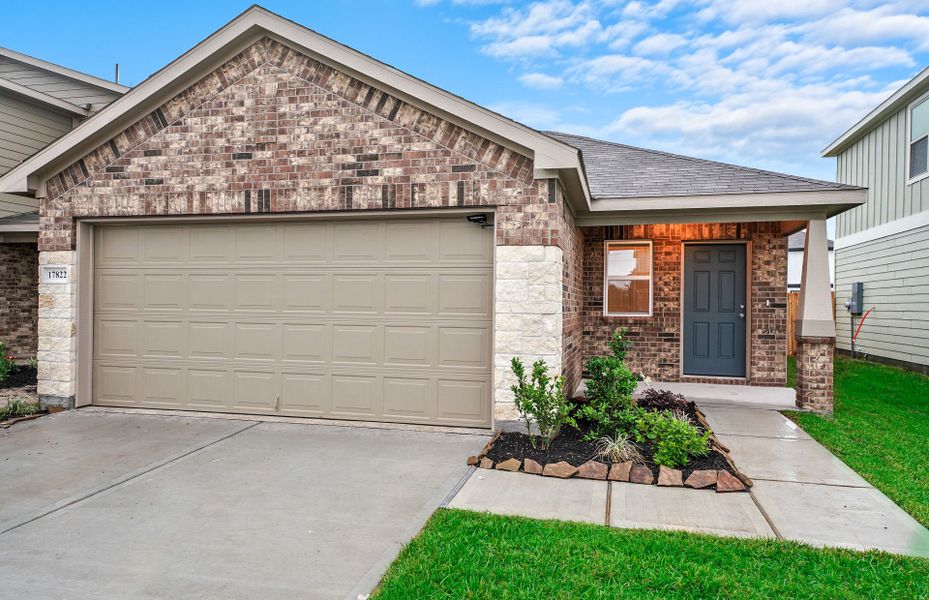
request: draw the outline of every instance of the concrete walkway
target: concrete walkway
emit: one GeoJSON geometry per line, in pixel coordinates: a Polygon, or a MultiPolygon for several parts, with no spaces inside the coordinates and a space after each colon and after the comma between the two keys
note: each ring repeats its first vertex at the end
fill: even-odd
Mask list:
{"type": "Polygon", "coordinates": [[[740,537],[776,537],[822,546],[880,550],[929,558],[929,532],[916,521],[776,410],[734,403],[724,399],[700,404],[720,441],[728,446],[737,465],[755,481],[751,493],[719,494],[706,491],[581,480],[563,480],[480,469],[475,470],[451,503],[451,507],[541,518],[581,521],[626,528],[674,529],[740,537]]]}
{"type": "Polygon", "coordinates": [[[465,458],[483,448],[487,435],[400,431],[354,427],[304,425],[235,420],[97,412],[78,410],[19,424],[0,435],[0,598],[139,599],[184,598],[222,599],[351,598],[370,592],[404,543],[412,537],[467,473],[465,458]]]}

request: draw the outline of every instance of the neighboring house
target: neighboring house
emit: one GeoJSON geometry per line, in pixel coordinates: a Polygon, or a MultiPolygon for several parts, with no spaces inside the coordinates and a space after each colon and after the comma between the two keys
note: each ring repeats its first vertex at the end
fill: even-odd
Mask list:
{"type": "Polygon", "coordinates": [[[854,281],[863,283],[864,311],[874,308],[860,329],[855,349],[873,359],[929,373],[929,252],[929,163],[926,156],[929,143],[929,72],[926,68],[825,149],[823,157],[837,157],[837,181],[869,188],[867,203],[838,216],[836,227],[836,272],[837,346],[841,351],[850,352],[853,328],[858,328],[860,316],[853,321],[845,307],[854,281]]]}
{"type": "Polygon", "coordinates": [[[42,401],[68,406],[95,404],[487,427],[514,419],[510,359],[544,359],[577,389],[586,357],[603,353],[611,332],[626,326],[633,340],[631,368],[660,380],[784,386],[786,377],[787,235],[807,227],[807,263],[801,301],[798,376],[801,406],[830,410],[833,337],[825,219],[865,202],[866,190],[557,133],[543,134],[430,85],[259,7],[254,6],[87,121],[0,178],[0,191],[36,197],[40,204],[39,260],[54,280],[41,289],[40,329],[39,390],[42,401]]]}
{"type": "MultiPolygon", "coordinates": [[[[803,266],[803,260],[806,236],[805,231],[800,231],[793,234],[788,237],[788,271],[787,282],[788,290],[794,292],[799,291],[801,285],[803,266]]],[[[834,247],[834,240],[828,239],[828,251],[830,282],[834,287],[835,262],[834,247]]]]}
{"type": "MultiPolygon", "coordinates": [[[[0,47],[0,176],[55,140],[118,97],[128,88],[0,47]]],[[[37,349],[37,288],[38,264],[37,234],[38,230],[38,203],[35,197],[0,193],[0,341],[6,344],[7,352],[19,358],[35,356],[37,349]]]]}

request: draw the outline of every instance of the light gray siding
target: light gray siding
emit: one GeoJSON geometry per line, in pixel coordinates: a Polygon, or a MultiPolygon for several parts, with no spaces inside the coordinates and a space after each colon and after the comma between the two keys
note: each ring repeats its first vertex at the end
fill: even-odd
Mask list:
{"type": "Polygon", "coordinates": [[[91,106],[91,111],[97,111],[116,99],[121,94],[56,73],[34,67],[4,56],[0,56],[0,77],[15,83],[49,95],[58,99],[66,101],[81,107],[91,106]]]}
{"type": "Polygon", "coordinates": [[[864,283],[864,309],[874,308],[862,327],[857,343],[858,350],[873,355],[929,366],[929,226],[924,226],[838,250],[836,257],[837,347],[850,350],[851,322],[843,303],[850,297],[851,283],[859,280],[864,283]]]}
{"type": "Polygon", "coordinates": [[[906,108],[891,116],[864,136],[837,157],[837,182],[867,187],[869,191],[867,203],[839,215],[836,224],[836,235],[837,239],[898,219],[929,210],[929,177],[910,185],[906,184],[907,178],[906,169],[907,135],[906,131],[907,113],[906,108]]]}
{"type": "MultiPolygon", "coordinates": [[[[0,176],[71,129],[73,121],[70,116],[46,108],[41,105],[8,94],[0,93],[0,176]]],[[[0,218],[16,214],[37,210],[36,199],[4,194],[0,194],[0,218]]]]}

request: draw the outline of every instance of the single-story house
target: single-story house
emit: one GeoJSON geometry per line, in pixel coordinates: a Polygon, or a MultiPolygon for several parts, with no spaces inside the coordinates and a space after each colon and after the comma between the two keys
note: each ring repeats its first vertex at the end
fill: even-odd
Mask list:
{"type": "MultiPolygon", "coordinates": [[[[806,235],[805,231],[798,231],[788,237],[788,261],[787,282],[788,290],[792,292],[800,291],[803,269],[803,260],[805,248],[806,235]]],[[[835,258],[834,241],[830,237],[827,241],[830,279],[830,283],[834,290],[835,274],[835,258]]]]}
{"type": "Polygon", "coordinates": [[[254,6],[95,115],[0,178],[0,192],[34,196],[39,202],[39,392],[44,403],[183,409],[487,427],[514,419],[509,359],[544,359],[577,388],[586,358],[603,352],[610,332],[627,326],[633,339],[632,368],[654,379],[784,386],[786,375],[787,235],[807,227],[798,363],[799,405],[829,411],[834,338],[824,220],[865,201],[865,189],[626,146],[572,135],[536,131],[373,59],[262,8],[254,6]]]}
{"type": "MultiPolygon", "coordinates": [[[[124,86],[8,49],[0,47],[0,176],[63,135],[107,105],[129,89],[124,86]]],[[[35,357],[37,351],[38,291],[37,287],[38,267],[38,200],[32,195],[0,194],[0,342],[4,343],[6,353],[20,360],[35,357]]]]}

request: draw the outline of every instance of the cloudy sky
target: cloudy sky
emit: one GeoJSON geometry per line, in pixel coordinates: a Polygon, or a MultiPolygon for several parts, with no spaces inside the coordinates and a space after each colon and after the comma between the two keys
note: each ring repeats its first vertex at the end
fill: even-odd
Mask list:
{"type": "MultiPolygon", "coordinates": [[[[819,158],[819,150],[929,63],[929,0],[872,1],[866,0],[547,0],[532,2],[481,0],[348,0],[328,1],[270,0],[266,7],[417,76],[537,128],[574,132],[658,149],[827,179],[834,177],[834,162],[819,158]]],[[[54,3],[21,3],[3,8],[6,26],[1,45],[111,78],[114,62],[121,62],[124,83],[136,84],[246,8],[248,1],[168,2],[155,5],[90,1],[82,11],[53,10],[54,3]],[[35,35],[34,22],[43,22],[42,35],[35,35]]]]}

